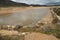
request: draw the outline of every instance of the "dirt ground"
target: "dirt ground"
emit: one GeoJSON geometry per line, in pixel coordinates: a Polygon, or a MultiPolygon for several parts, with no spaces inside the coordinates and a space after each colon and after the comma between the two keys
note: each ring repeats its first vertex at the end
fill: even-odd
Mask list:
{"type": "Polygon", "coordinates": [[[52,35],[48,35],[40,33],[33,33],[35,32],[32,33],[25,36],[25,40],[59,40],[57,38],[52,35]]]}
{"type": "Polygon", "coordinates": [[[40,8],[42,7],[35,7],[29,6],[31,7],[7,7],[5,8],[1,7],[0,10],[0,15],[3,14],[10,14],[16,12],[26,11],[31,9],[40,8]]]}
{"type": "MultiPolygon", "coordinates": [[[[25,35],[25,39],[23,40],[58,40],[55,36],[51,35],[44,34],[36,32],[31,32],[33,33],[27,33],[29,34],[25,35]]],[[[12,31],[4,30],[0,30],[0,34],[5,35],[11,35],[9,36],[13,35],[17,35],[22,33],[18,33],[17,31],[12,31]]]]}

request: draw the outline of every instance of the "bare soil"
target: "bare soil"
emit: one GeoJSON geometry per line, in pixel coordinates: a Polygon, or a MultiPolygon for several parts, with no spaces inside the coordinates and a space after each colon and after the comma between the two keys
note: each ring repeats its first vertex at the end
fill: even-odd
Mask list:
{"type": "Polygon", "coordinates": [[[35,7],[29,6],[31,7],[7,7],[5,8],[1,7],[0,10],[0,15],[9,14],[16,12],[26,11],[31,9],[40,8],[42,7],[35,7]]]}
{"type": "Polygon", "coordinates": [[[33,33],[35,32],[32,33],[25,36],[25,40],[59,40],[57,38],[52,35],[48,35],[40,33],[33,33]]]}

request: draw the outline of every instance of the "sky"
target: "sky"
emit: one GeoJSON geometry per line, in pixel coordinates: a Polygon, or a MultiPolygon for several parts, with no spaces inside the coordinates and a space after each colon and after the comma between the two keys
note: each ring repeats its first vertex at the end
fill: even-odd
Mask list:
{"type": "Polygon", "coordinates": [[[10,0],[18,3],[22,3],[31,4],[35,4],[44,5],[50,3],[59,3],[60,1],[60,0],[10,0]]]}

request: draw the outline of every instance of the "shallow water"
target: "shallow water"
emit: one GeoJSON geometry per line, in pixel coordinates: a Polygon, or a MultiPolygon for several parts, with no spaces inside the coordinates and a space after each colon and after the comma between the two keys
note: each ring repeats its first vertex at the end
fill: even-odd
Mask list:
{"type": "Polygon", "coordinates": [[[0,16],[0,24],[4,24],[17,25],[24,25],[31,26],[35,26],[33,25],[37,23],[36,22],[40,20],[49,13],[49,8],[35,8],[37,9],[33,9],[21,12],[18,12],[6,15],[0,16]]]}

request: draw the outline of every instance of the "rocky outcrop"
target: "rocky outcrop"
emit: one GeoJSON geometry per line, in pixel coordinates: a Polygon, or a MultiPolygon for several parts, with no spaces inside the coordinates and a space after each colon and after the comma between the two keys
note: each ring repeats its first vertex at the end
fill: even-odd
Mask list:
{"type": "Polygon", "coordinates": [[[55,9],[56,11],[54,12],[53,9],[50,9],[50,11],[51,13],[47,15],[46,17],[45,17],[43,19],[37,22],[36,27],[40,32],[47,34],[47,33],[50,34],[50,33],[56,37],[60,39],[60,36],[59,35],[60,35],[60,19],[57,16],[59,16],[58,14],[60,14],[60,11],[58,11],[59,8],[57,8],[57,10],[55,9]],[[57,16],[56,15],[57,15],[57,16]]]}
{"type": "Polygon", "coordinates": [[[52,12],[47,15],[42,19],[36,23],[36,27],[39,28],[46,28],[44,27],[48,28],[47,27],[55,28],[55,23],[57,23],[58,19],[56,16],[56,15],[50,8],[50,12],[52,12]]]}

